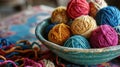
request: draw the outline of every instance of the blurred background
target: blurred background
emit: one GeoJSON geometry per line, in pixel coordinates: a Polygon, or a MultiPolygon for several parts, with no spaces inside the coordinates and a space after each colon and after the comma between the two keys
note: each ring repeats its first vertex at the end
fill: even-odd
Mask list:
{"type": "Polygon", "coordinates": [[[58,5],[56,0],[0,0],[0,19],[4,18],[8,16],[16,13],[29,8],[31,6],[44,5],[52,7],[57,7],[58,5]]]}
{"type": "MultiPolygon", "coordinates": [[[[8,16],[16,13],[28,8],[31,6],[42,5],[44,5],[52,7],[56,7],[61,5],[66,6],[66,5],[69,0],[0,0],[0,19],[4,18],[8,16]]],[[[106,1],[109,5],[113,5],[118,7],[119,5],[119,0],[106,0],[106,1]]]]}

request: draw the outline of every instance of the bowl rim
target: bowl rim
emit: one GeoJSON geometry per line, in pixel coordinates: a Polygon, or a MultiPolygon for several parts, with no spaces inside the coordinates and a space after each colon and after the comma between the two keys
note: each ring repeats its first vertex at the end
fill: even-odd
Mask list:
{"type": "Polygon", "coordinates": [[[59,45],[49,41],[44,38],[40,32],[41,31],[42,31],[43,24],[44,26],[46,22],[47,24],[46,20],[47,20],[51,19],[49,18],[44,20],[38,24],[35,30],[35,34],[38,40],[42,42],[43,44],[47,46],[52,47],[52,48],[62,52],[76,52],[89,53],[96,53],[107,52],[120,50],[120,45],[113,46],[101,48],[95,48],[89,49],[75,48],[70,48],[62,46],[59,45]]]}

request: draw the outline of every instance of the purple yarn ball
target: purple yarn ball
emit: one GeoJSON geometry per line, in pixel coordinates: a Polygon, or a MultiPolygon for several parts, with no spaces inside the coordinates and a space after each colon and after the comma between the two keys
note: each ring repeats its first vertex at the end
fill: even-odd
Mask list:
{"type": "Polygon", "coordinates": [[[118,44],[118,37],[117,32],[114,30],[115,29],[108,25],[102,25],[100,26],[92,32],[90,39],[91,46],[94,48],[101,48],[105,47],[114,46],[118,44]]]}

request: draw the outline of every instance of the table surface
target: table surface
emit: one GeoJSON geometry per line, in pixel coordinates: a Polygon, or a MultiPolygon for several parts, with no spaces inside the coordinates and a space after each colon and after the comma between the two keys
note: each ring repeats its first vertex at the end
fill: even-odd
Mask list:
{"type": "MultiPolygon", "coordinates": [[[[35,29],[38,23],[39,23],[45,19],[49,17],[50,17],[51,14],[54,9],[54,8],[42,5],[38,6],[36,6],[30,9],[26,10],[23,11],[17,14],[10,16],[6,18],[2,21],[0,23],[0,37],[3,38],[7,38],[7,39],[12,41],[15,42],[19,40],[24,40],[22,39],[27,40],[28,40],[32,42],[37,41],[35,42],[39,42],[36,37],[35,34],[35,29]]],[[[87,67],[120,67],[120,59],[118,58],[116,59],[115,59],[109,62],[97,65],[92,65],[87,67]]],[[[67,63],[66,67],[84,67],[84,66],[72,64],[72,63],[67,62],[67,63]]]]}

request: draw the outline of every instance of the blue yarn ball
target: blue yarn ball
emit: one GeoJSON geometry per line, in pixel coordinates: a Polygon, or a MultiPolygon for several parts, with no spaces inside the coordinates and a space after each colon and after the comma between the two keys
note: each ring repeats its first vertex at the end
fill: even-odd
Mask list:
{"type": "Polygon", "coordinates": [[[107,24],[113,27],[118,26],[120,23],[120,12],[118,8],[112,6],[108,6],[108,7],[103,8],[97,12],[96,19],[96,21],[98,25],[102,25],[107,24]]]}
{"type": "Polygon", "coordinates": [[[49,31],[57,24],[53,23],[49,25],[48,25],[45,30],[45,36],[47,39],[49,31]]]}
{"type": "Polygon", "coordinates": [[[113,28],[115,29],[117,33],[120,33],[120,26],[117,26],[113,28]]]}
{"type": "Polygon", "coordinates": [[[89,43],[85,37],[79,35],[75,35],[71,37],[64,43],[65,48],[66,47],[75,48],[81,48],[86,49],[90,48],[90,47],[89,43]]]}

